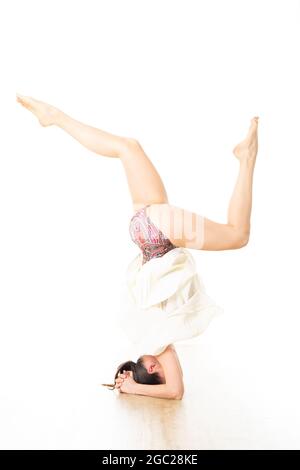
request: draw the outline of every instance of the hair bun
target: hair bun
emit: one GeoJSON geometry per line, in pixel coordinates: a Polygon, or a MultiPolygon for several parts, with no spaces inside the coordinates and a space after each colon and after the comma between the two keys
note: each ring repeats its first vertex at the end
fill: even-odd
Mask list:
{"type": "Polygon", "coordinates": [[[122,367],[122,371],[135,371],[137,364],[135,362],[131,361],[127,361],[122,367]]]}
{"type": "Polygon", "coordinates": [[[121,374],[126,371],[132,371],[134,374],[136,371],[137,364],[135,362],[131,361],[126,361],[119,366],[115,375],[115,381],[119,374],[121,374]]]}

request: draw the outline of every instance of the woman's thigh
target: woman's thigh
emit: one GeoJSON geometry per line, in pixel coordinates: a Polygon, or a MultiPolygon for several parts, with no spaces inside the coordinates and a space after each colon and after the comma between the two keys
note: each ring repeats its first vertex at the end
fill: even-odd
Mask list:
{"type": "Polygon", "coordinates": [[[134,139],[128,138],[124,140],[124,144],[120,153],[120,156],[125,172],[133,204],[134,210],[137,210],[146,205],[153,204],[168,203],[167,193],[160,175],[152,162],[145,152],[140,143],[134,139]]]}

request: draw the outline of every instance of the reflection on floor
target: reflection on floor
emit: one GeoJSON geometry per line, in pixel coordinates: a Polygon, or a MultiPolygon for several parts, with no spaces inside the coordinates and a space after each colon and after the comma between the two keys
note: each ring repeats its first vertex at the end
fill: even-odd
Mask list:
{"type": "MultiPolygon", "coordinates": [[[[101,387],[100,382],[110,379],[112,363],[108,349],[109,345],[105,345],[106,354],[99,362],[99,356],[88,349],[88,344],[83,348],[79,348],[74,337],[74,347],[66,349],[64,340],[54,359],[55,350],[47,349],[49,356],[37,355],[35,347],[30,355],[16,356],[14,369],[2,363],[0,399],[0,441],[2,449],[192,449],[271,449],[300,448],[299,423],[299,389],[295,372],[296,351],[289,350],[287,342],[284,349],[290,360],[283,356],[283,349],[277,348],[278,352],[272,347],[270,354],[259,345],[258,334],[254,349],[252,341],[246,342],[246,335],[232,335],[231,341],[224,341],[224,330],[229,334],[231,322],[227,319],[223,324],[210,329],[197,345],[181,346],[176,348],[184,371],[185,393],[183,401],[177,401],[122,394],[101,387]],[[107,366],[107,374],[103,372],[103,364],[107,366]]],[[[240,324],[237,329],[242,330],[240,324]]]]}
{"type": "Polygon", "coordinates": [[[185,372],[186,392],[182,401],[176,401],[129,395],[102,390],[101,395],[105,402],[106,409],[114,410],[113,418],[110,424],[112,432],[108,447],[112,449],[268,449],[299,447],[300,439],[297,435],[295,420],[286,416],[277,416],[271,396],[267,404],[260,390],[260,374],[257,375],[258,382],[252,381],[251,372],[244,370],[240,377],[233,379],[236,372],[230,370],[230,366],[219,369],[222,362],[217,352],[213,352],[212,346],[208,344],[198,344],[197,346],[177,348],[185,372]],[[193,357],[198,358],[197,365],[191,366],[193,357]],[[249,381],[244,381],[248,374],[249,381]]]}

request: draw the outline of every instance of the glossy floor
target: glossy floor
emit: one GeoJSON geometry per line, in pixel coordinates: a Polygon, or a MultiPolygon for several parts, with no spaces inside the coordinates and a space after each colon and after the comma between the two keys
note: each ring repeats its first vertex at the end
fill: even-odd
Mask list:
{"type": "Polygon", "coordinates": [[[34,374],[23,380],[11,370],[11,381],[14,385],[8,397],[1,390],[1,415],[0,436],[1,448],[54,449],[247,449],[267,449],[300,448],[298,392],[295,388],[283,386],[284,376],[278,380],[267,371],[262,360],[260,369],[249,367],[242,344],[236,352],[237,343],[228,344],[228,348],[221,353],[214,343],[217,336],[215,331],[200,344],[191,346],[182,346],[177,350],[184,370],[186,390],[183,401],[176,401],[121,394],[107,390],[94,381],[88,364],[77,373],[70,364],[70,371],[63,362],[60,370],[36,369],[34,374]]]}

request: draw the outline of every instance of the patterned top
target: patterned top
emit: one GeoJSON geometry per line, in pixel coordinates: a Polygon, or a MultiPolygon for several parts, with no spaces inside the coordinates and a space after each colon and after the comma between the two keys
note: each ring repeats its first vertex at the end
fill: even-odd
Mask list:
{"type": "Polygon", "coordinates": [[[143,264],[153,258],[161,257],[169,251],[176,248],[166,236],[155,226],[146,213],[147,205],[141,209],[137,211],[131,219],[129,229],[132,240],[138,245],[142,252],[143,256],[143,264]]]}

